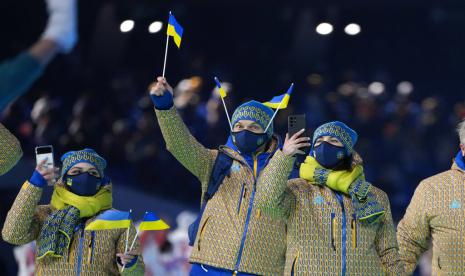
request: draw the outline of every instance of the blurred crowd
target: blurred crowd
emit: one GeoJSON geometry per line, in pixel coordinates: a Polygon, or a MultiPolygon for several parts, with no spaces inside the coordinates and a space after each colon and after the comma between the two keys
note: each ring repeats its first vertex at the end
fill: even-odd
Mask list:
{"type": "MultiPolygon", "coordinates": [[[[287,128],[287,115],[305,113],[310,134],[320,123],[332,120],[344,121],[358,131],[360,138],[357,150],[364,160],[368,180],[385,190],[390,196],[394,217],[397,221],[402,216],[414,190],[419,181],[449,167],[453,156],[458,150],[458,140],[454,130],[457,123],[465,117],[465,101],[455,102],[439,96],[418,98],[421,94],[411,83],[405,82],[395,85],[347,81],[338,84],[326,82],[322,75],[314,74],[308,76],[305,84],[296,87],[288,108],[279,113],[275,122],[277,134],[283,135],[287,128]]],[[[166,151],[146,89],[128,75],[112,79],[108,86],[74,95],[42,93],[40,97],[23,97],[9,107],[3,115],[2,122],[15,133],[22,143],[26,156],[33,157],[35,145],[53,144],[57,156],[66,150],[92,146],[110,161],[110,175],[128,180],[135,188],[176,200],[185,202],[196,208],[198,203],[198,182],[166,151]],[[177,175],[175,184],[172,180],[173,175],[177,175]]],[[[193,135],[207,147],[216,147],[226,141],[229,130],[222,103],[217,91],[211,83],[198,75],[182,80],[175,86],[175,104],[193,135]]],[[[226,103],[231,111],[245,99],[239,98],[230,83],[224,83],[229,92],[226,103]]],[[[247,94],[242,90],[240,95],[247,94]]]]}

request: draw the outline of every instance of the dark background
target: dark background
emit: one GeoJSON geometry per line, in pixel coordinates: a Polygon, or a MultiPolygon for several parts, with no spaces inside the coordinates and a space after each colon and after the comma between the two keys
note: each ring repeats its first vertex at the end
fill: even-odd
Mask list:
{"type": "MultiPolygon", "coordinates": [[[[32,173],[34,146],[44,144],[54,144],[56,159],[67,150],[92,147],[108,159],[110,176],[128,189],[163,198],[192,210],[197,210],[200,193],[198,182],[166,151],[147,92],[147,86],[162,72],[166,24],[160,33],[150,34],[146,29],[155,20],[166,22],[168,11],[172,10],[184,30],[181,50],[170,44],[166,77],[173,86],[183,79],[198,76],[201,83],[187,92],[189,104],[179,109],[192,133],[206,146],[214,148],[227,141],[228,125],[221,106],[211,92],[214,87],[213,75],[233,85],[226,102],[231,113],[238,104],[248,99],[264,101],[284,92],[292,81],[296,84],[289,108],[279,113],[274,125],[278,134],[285,134],[287,115],[294,113],[306,113],[309,128],[312,132],[321,123],[337,119],[345,122],[358,131],[360,139],[356,148],[364,159],[367,178],[390,195],[395,221],[401,218],[417,184],[422,179],[449,168],[453,157],[459,149],[455,126],[465,115],[465,87],[463,67],[465,60],[465,1],[253,1],[93,1],[79,2],[79,44],[71,54],[55,59],[29,93],[19,99],[3,114],[2,121],[22,142],[25,155],[18,168],[0,179],[1,198],[0,213],[3,220],[21,184],[32,173]],[[322,22],[330,22],[335,30],[327,36],[316,34],[315,27],[322,22]],[[135,27],[131,33],[120,33],[119,24],[126,19],[134,19],[135,27]],[[413,92],[408,95],[399,95],[397,87],[403,80],[413,84],[413,92]],[[348,23],[360,24],[362,32],[351,37],[343,32],[348,23]],[[377,96],[367,87],[374,81],[384,83],[385,92],[377,96]],[[37,119],[30,118],[33,107],[41,98],[45,103],[37,119]],[[210,116],[219,116],[219,121],[207,123],[210,116]]],[[[0,59],[8,59],[29,47],[40,35],[45,25],[47,16],[44,2],[28,0],[2,0],[0,4],[0,59]]],[[[167,213],[171,210],[158,210],[167,213]]]]}

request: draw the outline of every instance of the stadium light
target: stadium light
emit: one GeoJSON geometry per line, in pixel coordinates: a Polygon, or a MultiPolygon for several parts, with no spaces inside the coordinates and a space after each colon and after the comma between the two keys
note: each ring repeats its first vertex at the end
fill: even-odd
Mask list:
{"type": "Polygon", "coordinates": [[[154,21],[156,22],[152,22],[149,26],[148,29],[149,33],[155,33],[159,32],[162,28],[163,27],[163,23],[160,21],[154,21]]]}
{"type": "Polygon", "coordinates": [[[385,91],[385,87],[383,83],[379,82],[372,82],[368,87],[369,92],[374,95],[376,95],[376,96],[381,94],[385,91]]]}
{"type": "Polygon", "coordinates": [[[401,81],[397,86],[397,92],[402,95],[406,96],[412,93],[413,89],[413,84],[411,82],[407,81],[401,81]]]}
{"type": "Polygon", "coordinates": [[[123,21],[120,25],[120,31],[124,33],[129,32],[134,28],[135,22],[132,20],[127,20],[123,21]]]}
{"type": "Polygon", "coordinates": [[[351,23],[347,25],[344,30],[346,34],[353,36],[359,34],[361,30],[361,26],[355,23],[351,23]]]}
{"type": "Polygon", "coordinates": [[[316,32],[321,35],[326,35],[330,34],[333,30],[333,26],[329,23],[323,22],[324,23],[320,23],[316,28],[316,32]]]}

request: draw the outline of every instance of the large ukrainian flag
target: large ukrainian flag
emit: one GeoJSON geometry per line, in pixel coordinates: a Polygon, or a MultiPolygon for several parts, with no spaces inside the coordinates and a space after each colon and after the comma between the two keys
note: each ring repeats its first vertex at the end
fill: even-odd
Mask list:
{"type": "Polygon", "coordinates": [[[154,230],[163,230],[171,228],[153,212],[146,212],[142,221],[139,226],[139,231],[154,230]]]}
{"type": "Polygon", "coordinates": [[[122,228],[129,228],[131,221],[130,216],[131,216],[130,212],[121,211],[117,210],[108,210],[97,216],[95,220],[89,223],[85,228],[85,230],[104,230],[122,228]]]}
{"type": "Polygon", "coordinates": [[[170,11],[169,18],[169,19],[167,31],[167,35],[173,37],[174,41],[178,48],[180,48],[181,41],[182,39],[183,29],[181,25],[177,22],[174,16],[170,11]]]}
{"type": "Polygon", "coordinates": [[[292,83],[286,93],[278,96],[273,97],[270,101],[262,103],[265,105],[271,108],[276,109],[283,109],[287,108],[290,97],[293,91],[294,85],[294,83],[292,83]]]}

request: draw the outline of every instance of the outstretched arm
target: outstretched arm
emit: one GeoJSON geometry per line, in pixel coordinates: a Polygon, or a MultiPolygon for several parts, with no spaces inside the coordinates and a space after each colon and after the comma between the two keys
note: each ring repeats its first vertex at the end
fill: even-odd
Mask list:
{"type": "Polygon", "coordinates": [[[187,127],[173,105],[173,91],[164,78],[159,77],[157,83],[152,89],[150,93],[155,106],[155,109],[159,125],[165,141],[167,149],[173,154],[178,161],[198,178],[203,183],[208,182],[217,152],[206,148],[197,141],[190,133],[187,127]]]}

